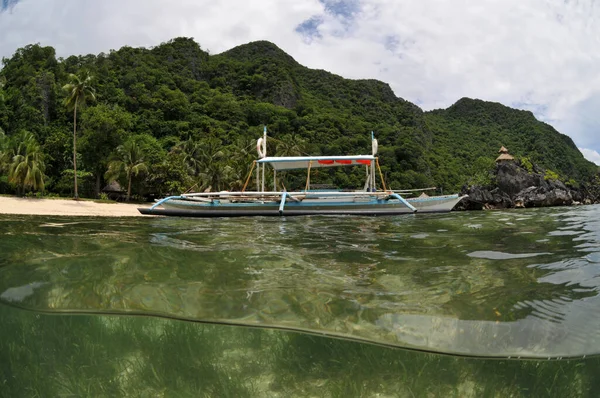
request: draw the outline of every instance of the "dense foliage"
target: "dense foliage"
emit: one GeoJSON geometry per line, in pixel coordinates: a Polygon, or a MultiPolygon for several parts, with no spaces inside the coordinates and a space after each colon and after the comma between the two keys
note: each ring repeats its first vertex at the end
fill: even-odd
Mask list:
{"type": "Polygon", "coordinates": [[[427,128],[433,133],[433,147],[431,159],[439,159],[447,166],[440,169],[454,171],[446,175],[454,184],[469,181],[469,176],[476,175],[482,164],[490,164],[497,155],[501,145],[505,146],[530,172],[534,171],[534,164],[543,167],[548,178],[560,179],[566,182],[579,182],[591,180],[598,171],[598,167],[584,158],[569,136],[558,133],[552,126],[536,120],[531,112],[512,109],[497,103],[464,98],[445,110],[437,110],[426,113],[427,128]]]}
{"type": "MultiPolygon", "coordinates": [[[[592,178],[598,168],[584,159],[570,139],[535,119],[531,113],[477,100],[463,99],[448,109],[424,113],[415,105],[396,97],[388,84],[373,80],[348,80],[325,71],[307,69],[270,42],[256,42],[240,46],[219,55],[210,55],[191,39],[178,38],[150,49],[126,47],[104,54],[56,58],[55,49],[34,44],[17,50],[11,58],[5,58],[0,73],[0,126],[6,137],[0,135],[1,165],[0,192],[19,192],[43,189],[65,195],[75,195],[73,180],[77,175],[82,196],[96,196],[104,185],[114,179],[136,196],[161,195],[193,189],[239,189],[245,181],[256,155],[254,147],[264,125],[268,126],[270,141],[268,154],[370,154],[370,131],[374,131],[379,141],[380,162],[388,185],[394,189],[433,186],[455,191],[491,164],[499,147],[504,144],[516,155],[530,158],[534,162],[557,173],[562,179],[580,181],[592,178]],[[36,153],[28,165],[41,173],[35,184],[9,175],[14,158],[6,149],[27,132],[30,136],[29,148],[36,153]],[[73,92],[77,83],[85,82],[94,96],[73,92]],[[88,98],[87,102],[80,100],[75,114],[75,98],[88,98]]],[[[340,169],[329,172],[315,172],[310,181],[348,187],[362,186],[364,174],[362,170],[340,169]]],[[[288,173],[279,179],[289,189],[302,183],[299,173],[288,173]]]]}

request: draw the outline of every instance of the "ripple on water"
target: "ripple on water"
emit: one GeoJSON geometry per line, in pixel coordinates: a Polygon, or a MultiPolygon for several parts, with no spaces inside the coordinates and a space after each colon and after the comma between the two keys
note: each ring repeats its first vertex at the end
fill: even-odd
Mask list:
{"type": "Polygon", "coordinates": [[[557,231],[552,231],[547,234],[550,236],[571,236],[578,235],[584,233],[584,231],[578,230],[555,230],[557,231]]]}
{"type": "Polygon", "coordinates": [[[600,264],[600,247],[595,247],[596,251],[585,256],[585,259],[590,262],[598,264],[600,264]]]}
{"type": "Polygon", "coordinates": [[[600,224],[600,207],[525,210],[518,213],[468,212],[410,217],[305,217],[278,219],[197,220],[165,218],[70,223],[79,219],[43,217],[21,218],[0,215],[0,302],[41,311],[159,315],[186,320],[293,329],[417,349],[481,356],[565,357],[600,353],[600,224]],[[516,219],[515,225],[504,224],[516,219]]]}
{"type": "Polygon", "coordinates": [[[487,259],[498,260],[516,259],[534,257],[544,255],[551,255],[552,253],[545,252],[541,253],[523,253],[517,254],[509,253],[494,251],[476,251],[466,254],[470,257],[487,259]]]}

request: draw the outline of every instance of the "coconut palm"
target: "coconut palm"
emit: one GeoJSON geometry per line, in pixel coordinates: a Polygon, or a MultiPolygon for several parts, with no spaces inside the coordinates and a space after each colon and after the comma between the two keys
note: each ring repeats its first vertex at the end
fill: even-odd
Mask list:
{"type": "MultiPolygon", "coordinates": [[[[276,156],[287,157],[299,156],[305,153],[307,144],[299,135],[295,134],[294,135],[288,134],[284,134],[279,141],[277,139],[276,150],[276,156]]],[[[283,171],[278,173],[278,177],[282,185],[285,186],[289,185],[288,173],[287,171],[283,171]]],[[[276,191],[277,189],[275,186],[274,188],[276,191]]]]}
{"type": "Polygon", "coordinates": [[[200,174],[202,166],[201,162],[202,154],[202,149],[201,145],[199,141],[195,141],[190,138],[186,141],[180,144],[178,148],[183,155],[183,160],[188,168],[191,175],[196,176],[200,174]]]}
{"type": "Polygon", "coordinates": [[[63,88],[67,93],[67,97],[65,99],[65,104],[69,110],[73,109],[74,115],[73,146],[74,183],[74,198],[78,200],[77,171],[76,149],[77,133],[77,112],[78,106],[84,106],[87,100],[95,99],[95,91],[91,84],[92,78],[87,72],[85,76],[82,80],[79,76],[70,73],[69,77],[70,83],[66,84],[63,88]]]}
{"type": "Polygon", "coordinates": [[[253,160],[255,159],[256,153],[255,149],[256,141],[251,138],[240,138],[227,149],[229,153],[228,158],[230,159],[229,164],[231,168],[231,172],[229,176],[229,187],[233,190],[241,190],[244,186],[247,179],[248,175],[253,168],[253,160]]]}
{"type": "Polygon", "coordinates": [[[222,149],[222,144],[220,140],[211,138],[201,142],[199,154],[200,166],[200,171],[199,176],[202,190],[219,191],[224,188],[229,176],[231,173],[231,167],[225,164],[225,153],[222,149]]]}
{"type": "Polygon", "coordinates": [[[189,169],[190,173],[198,179],[198,186],[200,190],[217,191],[225,187],[231,173],[231,167],[225,164],[225,153],[222,149],[222,144],[219,139],[210,138],[202,141],[195,141],[191,139],[183,143],[180,148],[184,156],[184,161],[189,169]]]}
{"type": "MultiPolygon", "coordinates": [[[[23,131],[10,139],[7,147],[4,152],[4,157],[9,159],[8,170],[8,182],[17,186],[17,190],[23,193],[27,188],[35,190],[44,190],[44,176],[45,166],[41,149],[34,136],[29,132],[23,131]]],[[[6,141],[5,137],[2,141],[6,141]]]]}
{"type": "Polygon", "coordinates": [[[298,135],[285,134],[281,138],[281,140],[277,142],[276,149],[276,155],[284,157],[293,156],[298,156],[304,153],[306,150],[307,143],[298,135]]]}
{"type": "Polygon", "coordinates": [[[0,173],[3,173],[8,163],[8,140],[4,133],[4,132],[1,127],[0,130],[0,173]]]}
{"type": "Polygon", "coordinates": [[[6,135],[4,135],[4,129],[3,131],[1,126],[0,129],[0,173],[2,170],[2,166],[4,163],[4,159],[6,148],[7,142],[6,135]]]}
{"type": "Polygon", "coordinates": [[[0,76],[0,102],[3,102],[5,98],[4,96],[3,89],[6,84],[6,77],[2,76],[0,76]]]}
{"type": "Polygon", "coordinates": [[[143,153],[140,147],[133,140],[129,140],[124,144],[119,146],[116,151],[116,156],[108,164],[108,169],[105,174],[105,178],[109,183],[118,179],[124,175],[128,181],[127,198],[129,202],[131,194],[131,185],[133,177],[148,171],[147,165],[144,162],[143,153]]]}

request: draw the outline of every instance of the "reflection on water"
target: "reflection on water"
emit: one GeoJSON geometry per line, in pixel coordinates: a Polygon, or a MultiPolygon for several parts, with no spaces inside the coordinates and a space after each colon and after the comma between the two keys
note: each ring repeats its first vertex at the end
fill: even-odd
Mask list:
{"type": "Polygon", "coordinates": [[[132,314],[151,314],[189,320],[289,329],[333,335],[386,345],[446,353],[491,357],[561,358],[600,354],[600,316],[597,312],[600,268],[600,207],[588,207],[393,217],[303,217],[283,219],[261,218],[207,220],[166,218],[116,220],[46,217],[0,216],[0,302],[40,312],[68,312],[132,314]]]}

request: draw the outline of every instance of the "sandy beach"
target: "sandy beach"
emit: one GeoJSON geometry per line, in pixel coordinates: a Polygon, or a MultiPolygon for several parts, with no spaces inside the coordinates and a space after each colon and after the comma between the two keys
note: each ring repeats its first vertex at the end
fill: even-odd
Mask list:
{"type": "Polygon", "coordinates": [[[0,214],[44,215],[75,216],[94,216],[117,217],[137,216],[148,217],[139,213],[137,208],[145,206],[138,204],[114,203],[99,203],[87,200],[83,201],[77,201],[70,199],[41,199],[8,197],[0,196],[0,214]]]}

